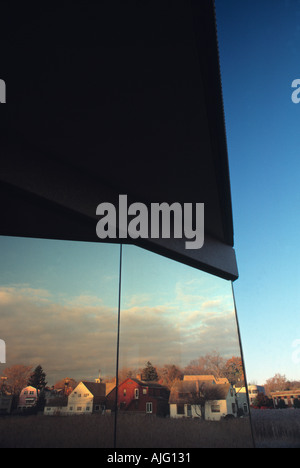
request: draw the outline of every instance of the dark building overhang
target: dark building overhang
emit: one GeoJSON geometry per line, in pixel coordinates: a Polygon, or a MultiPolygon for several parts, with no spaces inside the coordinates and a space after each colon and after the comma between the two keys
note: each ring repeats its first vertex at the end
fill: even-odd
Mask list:
{"type": "Polygon", "coordinates": [[[4,25],[1,32],[1,77],[7,84],[7,103],[0,106],[1,124],[1,165],[0,169],[1,217],[0,234],[101,242],[96,233],[96,208],[101,201],[117,204],[119,194],[127,194],[129,200],[142,202],[148,206],[154,202],[205,203],[205,227],[204,246],[197,250],[186,250],[184,239],[139,239],[126,241],[227,279],[235,280],[238,276],[234,247],[231,196],[214,7],[211,0],[172,2],[76,2],[30,8],[27,4],[16,9],[6,4],[2,18],[4,25]]]}

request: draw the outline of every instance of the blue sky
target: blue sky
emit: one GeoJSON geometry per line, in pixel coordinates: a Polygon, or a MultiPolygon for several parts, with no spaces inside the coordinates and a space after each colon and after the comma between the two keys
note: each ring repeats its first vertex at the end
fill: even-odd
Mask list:
{"type": "Polygon", "coordinates": [[[293,343],[300,338],[299,318],[300,314],[300,235],[300,104],[294,104],[291,99],[292,91],[291,84],[294,79],[300,78],[300,0],[216,0],[216,10],[223,93],[231,183],[236,251],[240,277],[234,285],[248,379],[261,383],[278,372],[290,379],[300,379],[300,361],[293,358],[293,343]]]}

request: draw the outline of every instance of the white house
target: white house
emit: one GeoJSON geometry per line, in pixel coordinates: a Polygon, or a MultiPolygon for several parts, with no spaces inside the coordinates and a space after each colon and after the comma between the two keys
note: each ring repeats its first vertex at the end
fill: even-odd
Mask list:
{"type": "Polygon", "coordinates": [[[67,398],[59,397],[53,400],[49,400],[46,404],[44,410],[44,415],[76,415],[91,414],[96,412],[101,413],[105,411],[106,393],[106,387],[104,383],[99,383],[83,381],[82,380],[67,398]]]}
{"type": "Polygon", "coordinates": [[[170,417],[177,418],[189,417],[192,418],[196,417],[211,420],[218,421],[222,418],[227,417],[237,417],[237,408],[234,388],[228,383],[223,383],[222,379],[220,384],[213,376],[193,376],[189,376],[188,378],[178,382],[172,387],[169,400],[170,410],[170,417]]]}
{"type": "MultiPolygon", "coordinates": [[[[248,400],[246,388],[245,386],[241,386],[235,385],[236,396],[239,409],[243,410],[244,414],[249,414],[248,400]]],[[[252,405],[259,393],[261,393],[265,395],[265,389],[263,386],[255,385],[248,385],[248,390],[250,405],[252,405]]]]}

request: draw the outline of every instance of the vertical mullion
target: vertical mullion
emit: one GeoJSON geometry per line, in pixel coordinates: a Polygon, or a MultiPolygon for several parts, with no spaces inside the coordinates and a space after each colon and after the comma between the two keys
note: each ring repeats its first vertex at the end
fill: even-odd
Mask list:
{"type": "Polygon", "coordinates": [[[115,408],[114,431],[114,448],[116,448],[117,442],[117,423],[118,401],[118,397],[119,375],[119,356],[120,334],[120,328],[121,306],[121,292],[122,270],[122,244],[120,244],[120,248],[119,269],[119,281],[118,304],[118,308],[117,329],[117,333],[116,366],[116,383],[115,408]]]}

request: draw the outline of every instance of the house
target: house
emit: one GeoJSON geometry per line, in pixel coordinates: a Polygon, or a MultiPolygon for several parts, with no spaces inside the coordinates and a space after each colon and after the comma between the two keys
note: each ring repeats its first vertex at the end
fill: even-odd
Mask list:
{"type": "Polygon", "coordinates": [[[76,387],[67,397],[60,397],[53,399],[47,400],[44,410],[44,415],[55,415],[59,414],[64,415],[79,415],[97,413],[103,413],[106,408],[106,385],[103,383],[90,382],[86,381],[81,381],[76,387]]]}
{"type": "Polygon", "coordinates": [[[5,415],[10,414],[12,407],[13,397],[10,395],[0,395],[0,415],[5,415]]]}
{"type": "Polygon", "coordinates": [[[300,390],[299,388],[297,389],[281,391],[270,392],[270,395],[273,401],[275,409],[277,406],[281,407],[281,405],[289,407],[293,407],[295,405],[299,404],[300,400],[300,390]],[[297,403],[294,403],[296,399],[297,403]]]}
{"type": "Polygon", "coordinates": [[[36,405],[38,399],[39,393],[39,391],[35,388],[31,386],[26,386],[21,392],[19,397],[18,408],[18,409],[22,410],[25,409],[30,408],[36,405]]]}
{"type": "Polygon", "coordinates": [[[234,388],[228,383],[218,383],[214,377],[212,379],[205,375],[202,381],[198,376],[194,376],[193,380],[190,375],[189,378],[175,383],[171,390],[169,401],[170,409],[170,416],[174,418],[181,418],[185,417],[194,418],[203,418],[206,420],[213,420],[218,421],[222,418],[227,417],[237,417],[237,408],[234,388]]]}
{"type": "MultiPolygon", "coordinates": [[[[150,414],[158,416],[167,416],[169,413],[168,401],[169,395],[169,390],[165,386],[153,381],[144,381],[138,378],[128,378],[118,386],[118,407],[120,411],[133,412],[143,414],[150,414]]],[[[108,404],[111,409],[114,409],[116,394],[116,386],[107,396],[108,404]]]]}
{"type": "Polygon", "coordinates": [[[183,380],[186,381],[194,381],[194,380],[210,382],[212,385],[221,384],[229,384],[229,382],[227,378],[216,377],[213,375],[184,375],[183,380]]]}
{"type": "Polygon", "coordinates": [[[68,398],[63,396],[59,397],[53,398],[46,400],[46,404],[44,408],[44,415],[51,416],[67,415],[68,402],[68,398]]]}
{"type": "MultiPolygon", "coordinates": [[[[242,410],[245,415],[249,414],[248,396],[247,395],[246,387],[242,385],[235,385],[234,388],[235,388],[238,407],[241,411],[242,410]]],[[[263,386],[257,385],[248,385],[247,388],[248,388],[248,392],[250,405],[252,405],[257,397],[259,393],[261,393],[265,395],[265,389],[263,386]]]]}

